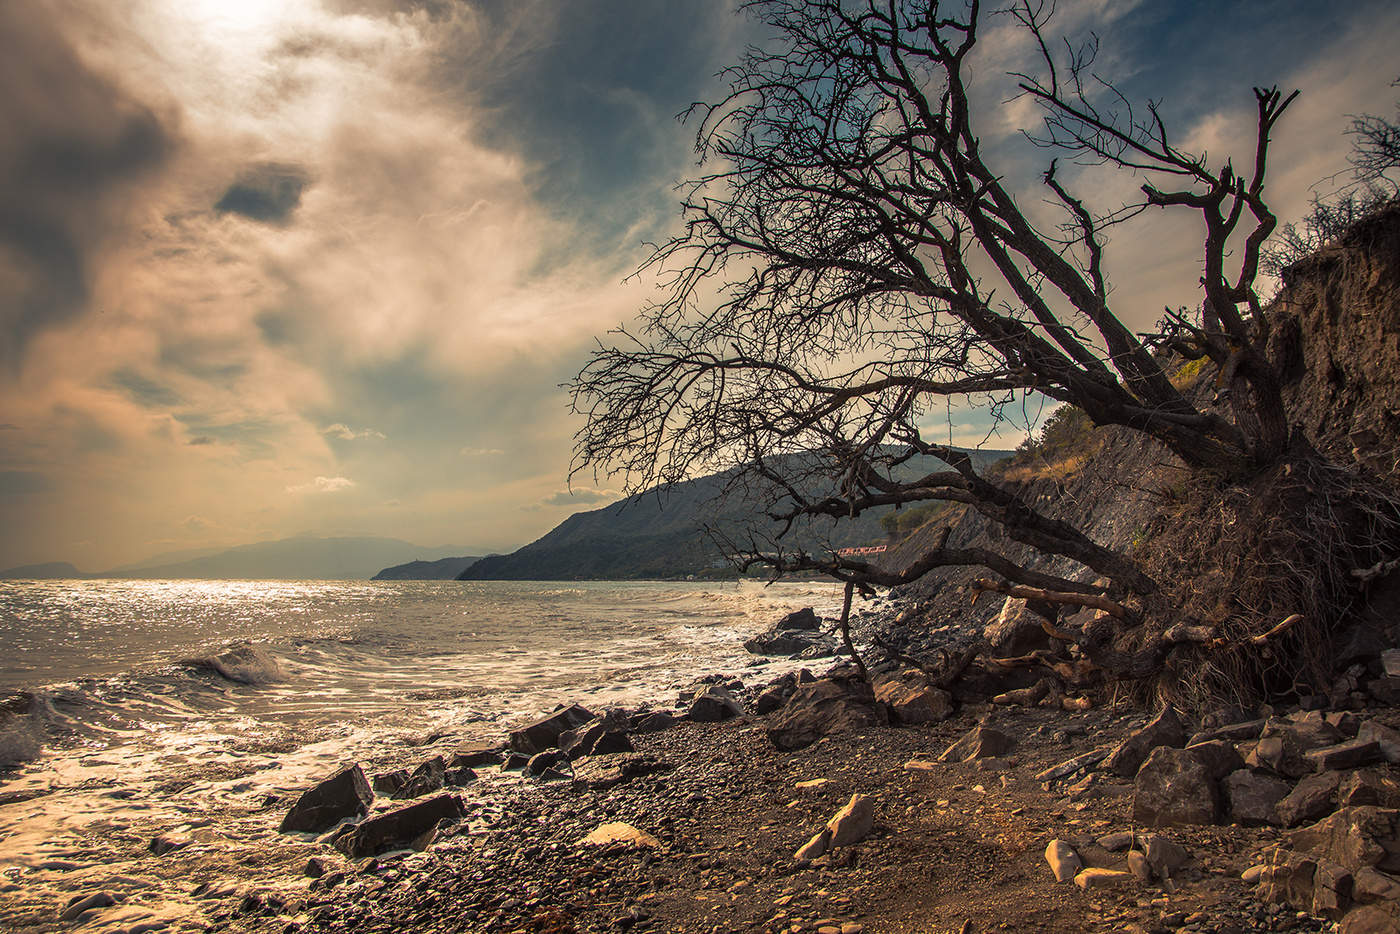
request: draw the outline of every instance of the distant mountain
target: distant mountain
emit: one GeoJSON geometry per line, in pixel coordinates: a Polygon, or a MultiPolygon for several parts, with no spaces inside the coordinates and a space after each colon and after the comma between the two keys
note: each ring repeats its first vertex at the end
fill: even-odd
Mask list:
{"type": "Polygon", "coordinates": [[[88,576],[81,573],[69,562],[47,562],[16,567],[0,571],[0,579],[70,579],[83,578],[88,576]]]}
{"type": "Polygon", "coordinates": [[[454,580],[473,563],[482,559],[478,556],[442,558],[434,561],[417,560],[383,569],[374,575],[373,580],[454,580]]]}
{"type": "MultiPolygon", "coordinates": [[[[574,514],[544,536],[513,553],[482,558],[460,574],[461,580],[544,580],[673,578],[692,576],[733,576],[733,570],[704,529],[714,526],[736,535],[762,513],[757,497],[723,496],[730,474],[716,474],[691,480],[594,510],[574,514]]],[[[794,529],[782,541],[784,547],[800,547],[810,551],[883,543],[887,537],[878,520],[893,507],[870,511],[855,519],[832,520],[820,517],[794,529]]],[[[938,470],[943,463],[932,457],[913,460],[904,468],[912,477],[938,470]]],[[[979,467],[1004,459],[1011,452],[981,451],[971,452],[979,467]]],[[[774,534],[780,529],[775,523],[764,530],[774,534]]]]}
{"type": "Polygon", "coordinates": [[[245,545],[190,559],[164,564],[119,568],[96,576],[123,578],[159,579],[261,579],[306,580],[369,579],[382,568],[416,559],[437,560],[465,550],[460,546],[424,547],[396,539],[367,537],[320,538],[298,537],[276,541],[245,545]]]}

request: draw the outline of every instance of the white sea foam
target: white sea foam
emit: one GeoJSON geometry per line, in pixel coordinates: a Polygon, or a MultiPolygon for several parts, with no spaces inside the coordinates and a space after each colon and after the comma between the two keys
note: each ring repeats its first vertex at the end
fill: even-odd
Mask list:
{"type": "Polygon", "coordinates": [[[278,885],[305,886],[296,873],[269,872],[267,865],[293,866],[319,850],[314,843],[275,831],[288,802],[311,782],[351,759],[374,771],[417,762],[431,754],[422,741],[441,736],[440,749],[468,737],[497,738],[513,724],[570,700],[598,708],[667,701],[698,673],[724,672],[752,679],[793,666],[779,661],[755,671],[741,641],[788,610],[808,605],[832,614],[840,601],[836,587],[817,585],[594,583],[581,584],[358,582],[120,582],[0,584],[0,688],[13,692],[0,708],[0,762],[15,765],[0,781],[0,920],[43,925],[75,894],[105,889],[123,901],[96,914],[82,929],[118,931],[151,922],[172,931],[197,929],[205,901],[191,896],[192,878],[236,889],[273,877],[278,885]],[[158,858],[146,850],[152,836],[170,831],[190,836],[190,847],[158,858]]]}

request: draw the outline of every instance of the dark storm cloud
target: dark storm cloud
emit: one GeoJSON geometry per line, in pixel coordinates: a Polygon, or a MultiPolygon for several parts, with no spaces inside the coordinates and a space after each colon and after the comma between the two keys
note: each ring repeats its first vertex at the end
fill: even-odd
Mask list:
{"type": "Polygon", "coordinates": [[[168,387],[148,378],[131,368],[123,368],[111,373],[109,379],[111,384],[122,390],[134,401],[147,408],[167,408],[180,404],[181,400],[180,396],[168,387]]]}
{"type": "Polygon", "coordinates": [[[300,202],[302,193],[309,181],[306,172],[298,167],[284,164],[268,163],[249,168],[227,189],[214,208],[221,213],[234,213],[262,223],[281,225],[287,223],[300,202]]]}
{"type": "MultiPolygon", "coordinates": [[[[618,246],[617,238],[649,212],[668,222],[674,212],[671,185],[688,171],[690,135],[675,124],[675,115],[712,90],[711,76],[733,56],[734,33],[746,20],[736,18],[732,4],[701,0],[625,5],[607,0],[580,0],[566,4],[520,4],[514,0],[485,0],[473,5],[488,22],[484,31],[507,37],[495,53],[499,67],[482,70],[479,58],[449,44],[442,51],[436,80],[488,109],[484,142],[523,153],[532,167],[531,182],[542,202],[561,215],[586,220],[595,235],[589,242],[597,250],[618,246]]],[[[479,43],[474,30],[461,41],[479,43]]]]}
{"type": "Polygon", "coordinates": [[[70,319],[86,308],[94,253],[116,225],[131,183],[164,163],[173,148],[171,132],[154,111],[87,66],[59,33],[59,25],[44,18],[53,9],[44,5],[5,3],[0,4],[0,88],[0,216],[0,359],[14,368],[31,338],[42,328],[70,319]]]}

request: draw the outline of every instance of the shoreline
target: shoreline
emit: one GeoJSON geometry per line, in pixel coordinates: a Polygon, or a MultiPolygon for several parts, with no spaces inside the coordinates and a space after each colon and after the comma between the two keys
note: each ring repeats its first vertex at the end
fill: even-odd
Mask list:
{"type": "MultiPolygon", "coordinates": [[[[758,715],[755,701],[777,672],[808,667],[817,678],[844,668],[840,657],[803,662],[755,656],[742,674],[745,713],[716,723],[680,720],[665,730],[627,733],[634,751],[579,758],[567,780],[541,781],[485,764],[471,781],[400,802],[378,795],[371,817],[446,795],[459,797],[465,812],[407,848],[351,860],[332,847],[330,833],[276,833],[277,825],[309,783],[267,798],[238,821],[207,813],[153,837],[149,827],[109,825],[87,840],[92,852],[136,869],[117,884],[76,863],[63,889],[72,902],[31,903],[12,929],[19,934],[73,930],[81,932],[377,932],[567,934],[620,931],[793,934],[973,934],[980,931],[1133,932],[1350,931],[1245,881],[1246,872],[1274,862],[1287,829],[1226,823],[1168,827],[1155,832],[1185,849],[1187,862],[1168,878],[1131,879],[1123,851],[1100,842],[1145,830],[1134,818],[1134,781],[1098,766],[1106,751],[1149,721],[1144,711],[1126,706],[1072,710],[966,701],[949,717],[916,724],[858,725],[791,752],[778,749],[767,734],[784,710],[758,715]],[[808,860],[796,854],[856,794],[873,805],[873,825],[863,839],[808,860]],[[1056,880],[1044,856],[1048,843],[1063,840],[1089,868],[1108,870],[1109,888],[1084,888],[1056,880]],[[1010,746],[967,761],[938,761],[952,745],[983,726],[1005,733],[1010,746]],[[584,842],[599,827],[622,822],[640,832],[642,844],[584,842]],[[1047,769],[1086,757],[1089,763],[1047,779],[1047,769]],[[98,899],[66,923],[58,917],[86,899],[98,899]],[[160,890],[183,892],[180,900],[160,902],[160,890]],[[241,834],[256,847],[230,845],[241,834]]],[[[388,745],[361,759],[368,773],[413,766],[462,745],[461,734],[430,735],[388,745]]],[[[853,620],[859,644],[903,609],[888,601],[853,620]]],[[[1350,717],[1353,732],[1364,718],[1400,728],[1400,710],[1375,702],[1350,717]]],[[[1258,712],[1285,726],[1320,714],[1258,712]]],[[[1400,806],[1400,785],[1385,764],[1369,771],[1395,791],[1400,806]]],[[[0,885],[0,901],[25,883],[14,877],[0,885]]],[[[315,783],[334,769],[323,757],[315,783]]]]}

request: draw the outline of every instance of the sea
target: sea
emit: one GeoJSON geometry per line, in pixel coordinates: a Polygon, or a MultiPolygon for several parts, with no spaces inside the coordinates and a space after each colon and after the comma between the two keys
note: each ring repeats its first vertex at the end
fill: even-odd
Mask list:
{"type": "Polygon", "coordinates": [[[416,750],[475,740],[501,741],[509,729],[572,701],[593,709],[674,705],[678,691],[701,674],[722,673],[760,684],[797,664],[753,657],[742,642],[794,609],[809,606],[830,616],[839,611],[840,589],[825,583],[254,581],[83,581],[0,581],[0,931],[74,930],[58,917],[71,900],[96,892],[111,893],[118,904],[79,916],[77,930],[109,934],[199,930],[210,891],[229,893],[256,881],[259,856],[278,841],[277,823],[296,794],[348,761],[360,761],[368,771],[412,763],[416,750]],[[174,873],[148,847],[161,834],[190,845],[174,873]],[[208,851],[207,861],[191,863],[188,853],[208,851]]]}

